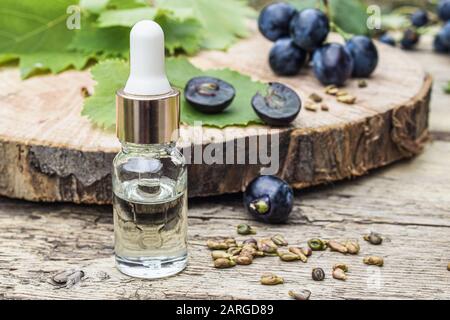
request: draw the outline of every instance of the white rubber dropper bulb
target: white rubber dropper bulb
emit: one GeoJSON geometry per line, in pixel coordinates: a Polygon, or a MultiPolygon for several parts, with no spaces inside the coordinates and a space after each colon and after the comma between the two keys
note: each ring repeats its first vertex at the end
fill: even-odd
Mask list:
{"type": "Polygon", "coordinates": [[[130,73],[129,78],[124,89],[125,93],[136,95],[160,95],[168,93],[172,90],[171,86],[167,78],[165,70],[165,59],[164,36],[163,30],[156,22],[149,20],[142,20],[134,25],[130,34],[130,73]]]}

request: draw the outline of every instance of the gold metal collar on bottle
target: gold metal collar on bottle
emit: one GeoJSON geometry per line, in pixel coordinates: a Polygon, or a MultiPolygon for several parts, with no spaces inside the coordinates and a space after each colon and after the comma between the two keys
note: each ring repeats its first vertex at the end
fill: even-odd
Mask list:
{"type": "Polygon", "coordinates": [[[173,88],[172,91],[164,95],[146,96],[141,96],[128,94],[121,90],[117,91],[116,98],[116,134],[120,141],[139,144],[160,144],[174,142],[179,138],[178,133],[180,118],[180,92],[173,88]]]}

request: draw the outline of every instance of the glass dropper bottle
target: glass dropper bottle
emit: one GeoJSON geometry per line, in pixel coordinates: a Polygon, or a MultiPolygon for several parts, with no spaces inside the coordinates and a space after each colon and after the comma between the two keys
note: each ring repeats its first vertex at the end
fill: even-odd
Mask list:
{"type": "Polygon", "coordinates": [[[187,175],[185,159],[176,147],[178,135],[180,112],[180,92],[171,87],[165,73],[164,33],[160,26],[153,21],[145,20],[137,23],[132,29],[130,37],[130,76],[125,87],[117,92],[117,136],[123,147],[115,158],[113,164],[113,204],[116,266],[123,273],[134,277],[145,278],[160,278],[175,274],[183,270],[187,264],[187,175]]]}

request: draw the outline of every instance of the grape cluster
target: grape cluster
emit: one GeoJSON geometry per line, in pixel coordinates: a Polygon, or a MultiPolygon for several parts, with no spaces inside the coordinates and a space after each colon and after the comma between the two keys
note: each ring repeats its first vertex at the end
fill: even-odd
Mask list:
{"type": "Polygon", "coordinates": [[[296,76],[304,66],[311,60],[313,65],[315,75],[322,84],[341,86],[351,77],[369,77],[375,69],[378,63],[378,52],[372,40],[365,36],[355,36],[348,40],[345,45],[337,43],[325,43],[330,31],[330,22],[326,14],[317,9],[306,9],[299,11],[289,4],[281,2],[268,5],[262,11],[258,20],[259,30],[266,38],[274,43],[269,55],[269,63],[273,71],[279,76],[296,76]]]}
{"type": "MultiPolygon", "coordinates": [[[[430,19],[427,11],[422,9],[418,9],[410,16],[411,26],[410,28],[406,29],[403,33],[402,39],[400,41],[400,45],[402,49],[407,50],[413,50],[420,41],[420,35],[418,29],[426,26],[430,23],[430,19]]],[[[396,40],[392,36],[386,33],[380,37],[379,40],[384,43],[392,46],[396,46],[397,44],[396,40]]]]}
{"type": "Polygon", "coordinates": [[[436,52],[443,53],[450,53],[450,0],[441,0],[438,6],[438,14],[440,19],[444,22],[444,26],[440,31],[435,37],[434,42],[434,48],[436,52]]]}
{"type": "MultiPolygon", "coordinates": [[[[413,50],[420,41],[420,33],[418,32],[419,28],[427,26],[430,22],[429,15],[427,11],[422,9],[417,9],[410,17],[411,27],[405,30],[402,37],[400,41],[400,45],[402,49],[407,50],[413,50]]],[[[396,46],[397,44],[396,40],[392,36],[386,33],[380,37],[379,40],[384,43],[392,46],[396,46]]]]}
{"type": "MultiPolygon", "coordinates": [[[[435,36],[434,43],[434,51],[441,53],[450,53],[450,0],[440,0],[437,9],[437,13],[440,19],[443,21],[444,25],[437,35],[435,36]]],[[[413,50],[420,41],[420,34],[417,30],[430,24],[430,19],[427,11],[420,9],[411,15],[410,20],[412,26],[404,31],[403,36],[400,42],[401,47],[406,50],[413,50]]],[[[380,41],[389,45],[396,46],[396,41],[392,36],[386,33],[379,38],[380,41]]]]}

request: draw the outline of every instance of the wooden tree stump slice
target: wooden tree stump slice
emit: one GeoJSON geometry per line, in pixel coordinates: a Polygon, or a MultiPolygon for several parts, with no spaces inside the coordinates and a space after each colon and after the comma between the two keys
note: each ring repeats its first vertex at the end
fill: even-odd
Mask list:
{"type": "MultiPolygon", "coordinates": [[[[261,126],[215,128],[202,128],[203,142],[194,140],[194,128],[183,126],[181,132],[185,149],[195,155],[195,148],[220,147],[227,143],[249,154],[249,142],[264,135],[271,141],[279,140],[279,169],[277,174],[296,188],[303,188],[363,175],[371,170],[420,153],[428,136],[428,115],[432,80],[417,63],[400,50],[379,44],[380,64],[365,89],[358,88],[357,80],[352,79],[344,89],[358,98],[356,105],[348,105],[337,102],[335,97],[323,94],[324,87],[315,79],[310,69],[293,78],[277,78],[269,68],[267,58],[271,44],[256,33],[253,37],[239,42],[227,52],[204,52],[190,60],[199,68],[217,68],[228,67],[266,82],[282,82],[294,88],[305,102],[312,91],[321,94],[330,110],[313,112],[303,109],[292,127],[280,129],[261,126]]],[[[82,87],[93,91],[94,83],[89,72],[68,71],[58,75],[46,75],[21,81],[18,69],[4,66],[0,71],[0,195],[36,201],[62,201],[102,204],[111,202],[111,163],[120,146],[114,134],[93,127],[89,121],[80,115],[83,102],[82,87]]],[[[189,168],[189,193],[190,197],[214,195],[241,191],[249,181],[259,174],[262,166],[258,164],[191,164],[189,168]]]]}

